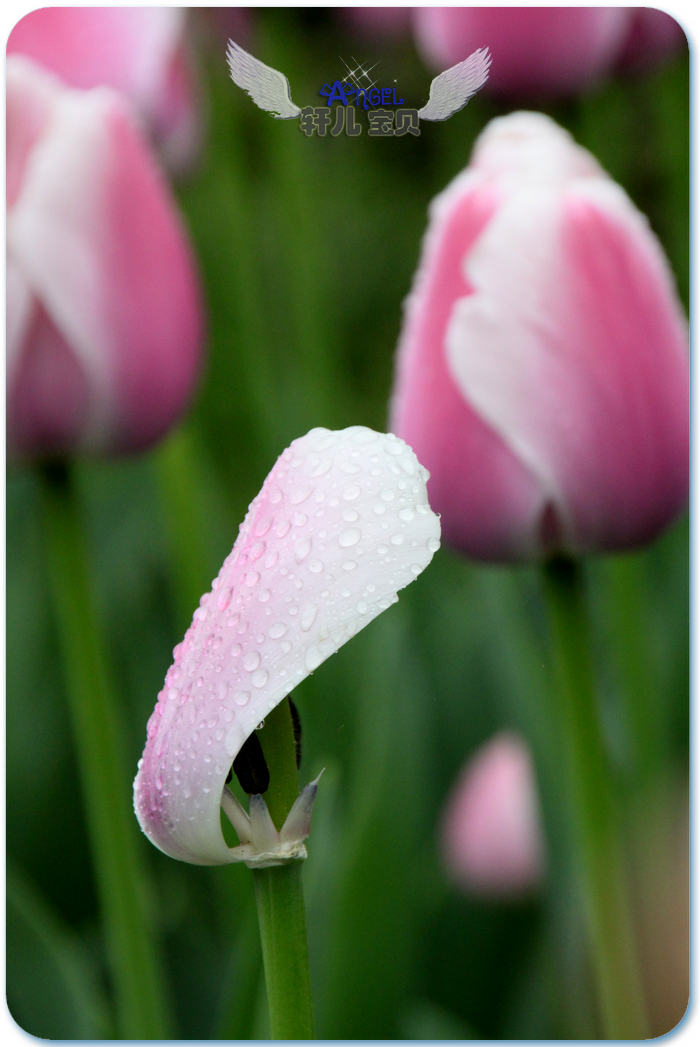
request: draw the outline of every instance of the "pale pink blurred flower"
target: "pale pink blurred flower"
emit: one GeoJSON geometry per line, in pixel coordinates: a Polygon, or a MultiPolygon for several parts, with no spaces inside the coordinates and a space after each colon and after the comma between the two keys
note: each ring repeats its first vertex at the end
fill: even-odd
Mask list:
{"type": "Polygon", "coordinates": [[[445,864],[452,878],[462,887],[474,893],[491,896],[517,896],[532,890],[542,879],[545,864],[543,837],[532,762],[528,748],[518,736],[502,732],[484,745],[466,764],[448,800],[441,825],[441,846],[445,864]]]}
{"type": "Polygon", "coordinates": [[[232,551],[195,614],[184,640],[178,647],[147,729],[148,738],[135,783],[135,808],[142,829],[159,849],[175,858],[203,865],[244,861],[255,865],[304,856],[302,841],[307,833],[311,792],[277,839],[264,803],[251,803],[251,821],[224,784],[235,757],[258,724],[306,677],[347,640],[398,599],[397,592],[421,574],[439,545],[440,523],[427,504],[426,473],[409,447],[397,438],[358,426],[336,432],[316,428],[283,452],[250,507],[232,551]],[[220,830],[221,806],[237,830],[242,846],[229,849],[220,830]]]}
{"type": "Polygon", "coordinates": [[[131,118],[127,102],[109,88],[73,91],[26,57],[14,55],[7,59],[7,281],[8,449],[16,456],[52,455],[81,450],[112,453],[139,450],[160,437],[179,417],[191,394],[200,363],[202,335],[199,293],[191,252],[167,186],[131,118]]]}
{"type": "Polygon", "coordinates": [[[667,261],[646,220],[621,189],[567,133],[542,114],[516,113],[493,121],[478,139],[470,165],[433,203],[420,266],[408,304],[399,348],[391,428],[411,445],[430,472],[430,504],[441,513],[444,539],[471,556],[489,560],[537,559],[560,551],[569,554],[630,548],[652,539],[685,505],[688,490],[689,378],[686,325],[667,261]]]}
{"type": "Polygon", "coordinates": [[[31,12],[22,18],[11,32],[7,46],[7,54],[23,54],[58,75],[68,86],[84,89],[105,85],[125,94],[145,122],[168,163],[179,169],[187,164],[199,145],[198,112],[194,103],[192,77],[185,45],[186,9],[170,7],[44,7],[31,12]]]}
{"type": "Polygon", "coordinates": [[[414,8],[414,29],[418,48],[429,66],[442,70],[464,59],[478,47],[488,46],[493,59],[485,92],[508,95],[543,96],[570,95],[590,86],[609,72],[622,49],[633,19],[634,9],[611,7],[441,7],[414,8]]]}

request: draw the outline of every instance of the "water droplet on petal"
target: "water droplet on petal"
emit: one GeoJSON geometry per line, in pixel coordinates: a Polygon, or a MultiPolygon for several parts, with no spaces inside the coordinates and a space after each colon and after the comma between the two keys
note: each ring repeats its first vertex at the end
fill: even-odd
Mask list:
{"type": "Polygon", "coordinates": [[[386,511],[386,506],[382,503],[377,503],[374,507],[375,514],[380,515],[384,514],[386,511]]]}
{"type": "Polygon", "coordinates": [[[410,568],[411,572],[416,576],[421,573],[423,569],[421,565],[417,564],[413,564],[410,568]]]}
{"type": "Polygon", "coordinates": [[[366,614],[368,609],[367,603],[363,601],[359,601],[357,605],[357,612],[362,615],[366,614]]]}
{"type": "Polygon", "coordinates": [[[231,602],[233,591],[231,587],[227,587],[219,594],[217,604],[219,610],[224,612],[231,602]]]}
{"type": "Polygon", "coordinates": [[[382,544],[377,546],[377,552],[381,555],[385,555],[388,551],[388,547],[382,544]]]}
{"type": "Polygon", "coordinates": [[[235,643],[230,647],[230,652],[232,657],[237,657],[241,652],[242,648],[239,643],[235,643]]]}
{"type": "Polygon", "coordinates": [[[278,557],[278,551],[273,551],[268,554],[265,561],[265,569],[271,569],[277,561],[278,557]]]}
{"type": "Polygon", "coordinates": [[[294,546],[294,553],[297,563],[301,563],[309,553],[311,548],[311,539],[307,536],[297,540],[294,546]]]}
{"type": "Polygon", "coordinates": [[[290,501],[292,505],[297,505],[306,500],[313,491],[313,487],[303,487],[293,490],[290,496],[290,501]]]}
{"type": "Polygon", "coordinates": [[[246,691],[236,691],[233,696],[234,702],[239,706],[244,706],[249,701],[250,697],[250,692],[246,691]]]}
{"type": "Polygon", "coordinates": [[[404,522],[410,522],[414,517],[414,512],[409,509],[401,509],[398,514],[399,519],[404,522]]]}
{"type": "Polygon", "coordinates": [[[278,639],[282,637],[287,631],[287,626],[282,623],[275,623],[269,630],[268,636],[273,639],[278,639]]]}
{"type": "Polygon", "coordinates": [[[308,672],[312,672],[323,662],[324,657],[316,646],[312,646],[307,649],[304,662],[305,668],[308,672]]]}
{"type": "Polygon", "coordinates": [[[207,609],[200,607],[195,611],[193,616],[194,618],[202,621],[206,620],[207,616],[207,609]]]}
{"type": "Polygon", "coordinates": [[[251,672],[257,669],[260,664],[261,657],[258,651],[250,651],[245,657],[243,661],[243,666],[246,671],[251,672]]]}
{"type": "Polygon", "coordinates": [[[267,669],[261,669],[256,671],[252,677],[252,683],[254,687],[259,688],[263,687],[267,683],[269,675],[267,669]]]}
{"type": "Polygon", "coordinates": [[[396,533],[392,535],[390,540],[393,545],[398,546],[402,544],[404,540],[404,535],[401,533],[396,533]]]}
{"type": "Polygon", "coordinates": [[[380,492],[380,496],[384,501],[389,502],[393,500],[395,496],[394,490],[390,488],[386,488],[380,492]]]}
{"type": "Polygon", "coordinates": [[[316,617],[317,609],[314,605],[307,604],[302,614],[300,622],[301,630],[306,632],[309,631],[316,617]]]}
{"type": "Polygon", "coordinates": [[[259,582],[260,578],[260,574],[256,571],[252,571],[247,573],[245,578],[246,584],[249,588],[253,587],[259,582]]]}
{"type": "Polygon", "coordinates": [[[321,560],[315,559],[309,562],[308,569],[311,573],[322,573],[324,566],[321,560]]]}
{"type": "Polygon", "coordinates": [[[361,466],[355,463],[347,461],[345,461],[340,464],[339,468],[347,474],[355,474],[361,470],[361,466]]]}
{"type": "Polygon", "coordinates": [[[440,540],[433,538],[428,540],[427,545],[429,550],[433,553],[437,551],[440,547],[440,540]]]}
{"type": "Polygon", "coordinates": [[[214,651],[220,648],[223,642],[223,638],[219,635],[214,640],[212,647],[214,651]]]}
{"type": "Polygon", "coordinates": [[[273,516],[269,516],[260,518],[257,522],[254,529],[254,535],[257,537],[263,537],[269,530],[272,525],[274,518],[273,516]]]}
{"type": "Polygon", "coordinates": [[[255,561],[260,558],[264,552],[266,548],[266,542],[259,542],[253,545],[250,551],[250,557],[251,561],[255,561]]]}
{"type": "Polygon", "coordinates": [[[357,567],[357,563],[353,560],[346,560],[342,565],[343,570],[347,571],[351,571],[357,567]]]}
{"type": "Polygon", "coordinates": [[[308,522],[308,518],[306,514],[298,512],[293,513],[293,520],[294,526],[298,527],[302,527],[308,522]]]}
{"type": "Polygon", "coordinates": [[[334,461],[330,458],[325,458],[312,455],[307,461],[306,474],[312,477],[316,477],[326,474],[331,468],[334,461]]]}
{"type": "Polygon", "coordinates": [[[277,537],[282,538],[287,534],[291,527],[291,522],[287,520],[281,521],[276,530],[277,537]]]}
{"type": "Polygon", "coordinates": [[[277,488],[274,489],[269,492],[269,501],[273,504],[278,504],[282,500],[283,496],[282,491],[277,488]]]}
{"type": "Polygon", "coordinates": [[[348,501],[353,500],[361,494],[361,489],[357,483],[350,483],[343,488],[342,495],[343,499],[348,501]]]}
{"type": "Polygon", "coordinates": [[[359,514],[353,509],[346,509],[342,515],[342,519],[346,522],[351,523],[356,522],[359,518],[359,514]]]}
{"type": "Polygon", "coordinates": [[[280,646],[282,651],[285,655],[289,653],[292,648],[292,644],[288,641],[284,641],[280,646]]]}
{"type": "Polygon", "coordinates": [[[224,700],[228,692],[228,684],[223,681],[218,684],[217,689],[217,695],[220,700],[224,700]]]}
{"type": "Polygon", "coordinates": [[[347,528],[340,534],[338,539],[339,545],[343,548],[347,548],[356,544],[359,540],[361,536],[361,532],[356,528],[347,528]]]}
{"type": "Polygon", "coordinates": [[[270,598],[272,592],[268,589],[263,589],[259,594],[258,598],[259,602],[266,603],[270,598]]]}
{"type": "Polygon", "coordinates": [[[180,695],[180,690],[176,687],[171,687],[168,691],[168,699],[174,701],[178,699],[180,695]]]}

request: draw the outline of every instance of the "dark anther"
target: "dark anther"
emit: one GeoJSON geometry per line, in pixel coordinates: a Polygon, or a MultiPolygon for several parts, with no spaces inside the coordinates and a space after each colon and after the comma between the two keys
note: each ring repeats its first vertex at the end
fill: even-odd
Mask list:
{"type": "Polygon", "coordinates": [[[243,790],[249,795],[265,793],[269,787],[270,777],[269,772],[258,736],[254,732],[246,741],[233,762],[232,768],[243,790]]]}
{"type": "Polygon", "coordinates": [[[302,752],[301,745],[302,732],[300,719],[298,711],[290,697],[289,704],[293,726],[293,732],[295,744],[296,758],[296,764],[298,770],[300,768],[302,752]]]}

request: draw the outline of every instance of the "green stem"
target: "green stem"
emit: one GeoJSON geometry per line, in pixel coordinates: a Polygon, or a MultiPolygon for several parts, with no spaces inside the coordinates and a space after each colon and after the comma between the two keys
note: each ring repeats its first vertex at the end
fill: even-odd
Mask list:
{"type": "MultiPolygon", "coordinates": [[[[295,861],[288,864],[254,871],[254,877],[269,1009],[272,1039],[314,1039],[314,1025],[306,932],[301,862],[295,861]]],[[[288,700],[284,699],[267,718],[259,736],[270,774],[270,786],[264,797],[274,823],[280,829],[298,794],[296,760],[292,721],[288,700]]]]}
{"type": "Polygon", "coordinates": [[[562,747],[568,771],[572,812],[572,829],[592,949],[593,968],[598,990],[604,1039],[644,1039],[648,1032],[631,924],[613,800],[613,785],[598,713],[591,650],[591,638],[580,566],[569,559],[556,558],[544,567],[545,588],[555,646],[559,707],[558,721],[562,734],[562,747]]]}
{"type": "Polygon", "coordinates": [[[103,642],[94,605],[84,531],[68,467],[58,464],[42,468],[43,512],[49,576],[59,633],[84,802],[116,1005],[119,1036],[126,1039],[167,1039],[169,1032],[163,984],[150,929],[146,903],[145,873],[137,850],[138,834],[131,803],[130,776],[125,767],[123,736],[116,702],[107,671],[103,642]]]}

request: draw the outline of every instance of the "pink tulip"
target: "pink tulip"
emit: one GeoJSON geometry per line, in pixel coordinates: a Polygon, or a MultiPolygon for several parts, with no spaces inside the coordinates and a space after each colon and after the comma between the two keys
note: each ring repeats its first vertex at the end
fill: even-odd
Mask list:
{"type": "Polygon", "coordinates": [[[348,27],[352,31],[360,35],[371,38],[391,38],[406,34],[410,25],[411,13],[411,8],[405,7],[341,7],[337,9],[340,18],[348,27]]]}
{"type": "Polygon", "coordinates": [[[479,47],[488,46],[493,58],[485,91],[495,94],[537,96],[555,96],[575,93],[595,83],[611,69],[624,44],[635,9],[608,7],[545,7],[463,7],[441,8],[414,8],[414,26],[417,46],[428,64],[441,71],[464,59],[479,47]]]}
{"type": "Polygon", "coordinates": [[[399,350],[391,429],[409,442],[429,470],[431,505],[442,514],[444,539],[473,557],[490,560],[537,559],[552,554],[631,548],[653,538],[685,505],[688,490],[689,380],[686,325],[666,259],[647,222],[624,193],[564,131],[542,114],[518,113],[492,121],[477,142],[470,166],[434,201],[420,266],[407,308],[399,350]]]}
{"type": "Polygon", "coordinates": [[[8,446],[15,455],[50,455],[75,451],[126,452],[144,448],[164,434],[181,414],[191,394],[199,366],[202,340],[198,287],[189,247],[169,192],[121,97],[107,88],[80,91],[66,88],[52,75],[22,56],[14,55],[7,59],[7,110],[8,446]]]}
{"type": "Polygon", "coordinates": [[[166,159],[179,168],[190,159],[198,143],[197,115],[193,104],[191,78],[184,42],[185,12],[183,8],[149,7],[45,7],[31,12],[22,18],[11,32],[7,46],[7,54],[24,54],[56,74],[70,87],[86,89],[105,84],[126,95],[152,131],[155,141],[162,146],[166,159]]]}
{"type": "Polygon", "coordinates": [[[398,599],[397,593],[426,568],[439,544],[440,524],[427,503],[426,474],[410,448],[400,440],[358,426],[337,432],[315,428],[282,453],[249,510],[235,545],[208,594],[203,596],[183,643],[178,646],[148,726],[148,739],[135,783],[135,808],[141,827],[157,847],[174,858],[205,865],[242,861],[266,865],[302,856],[315,786],[277,836],[260,796],[251,801],[250,820],[225,785],[228,773],[245,740],[290,691],[353,635],[398,599]],[[220,830],[221,806],[237,830],[242,845],[229,849],[220,830]]]}
{"type": "Polygon", "coordinates": [[[687,41],[684,31],[679,24],[671,15],[654,8],[636,8],[628,35],[617,63],[618,68],[628,72],[638,72],[652,67],[670,57],[682,48],[687,46],[687,41]]]}
{"type": "Polygon", "coordinates": [[[479,750],[467,763],[449,799],[443,819],[441,836],[444,861],[451,876],[464,888],[475,893],[496,896],[513,896],[528,892],[540,882],[544,868],[544,849],[533,770],[529,752],[523,741],[515,735],[504,733],[496,736],[479,750]]]}

